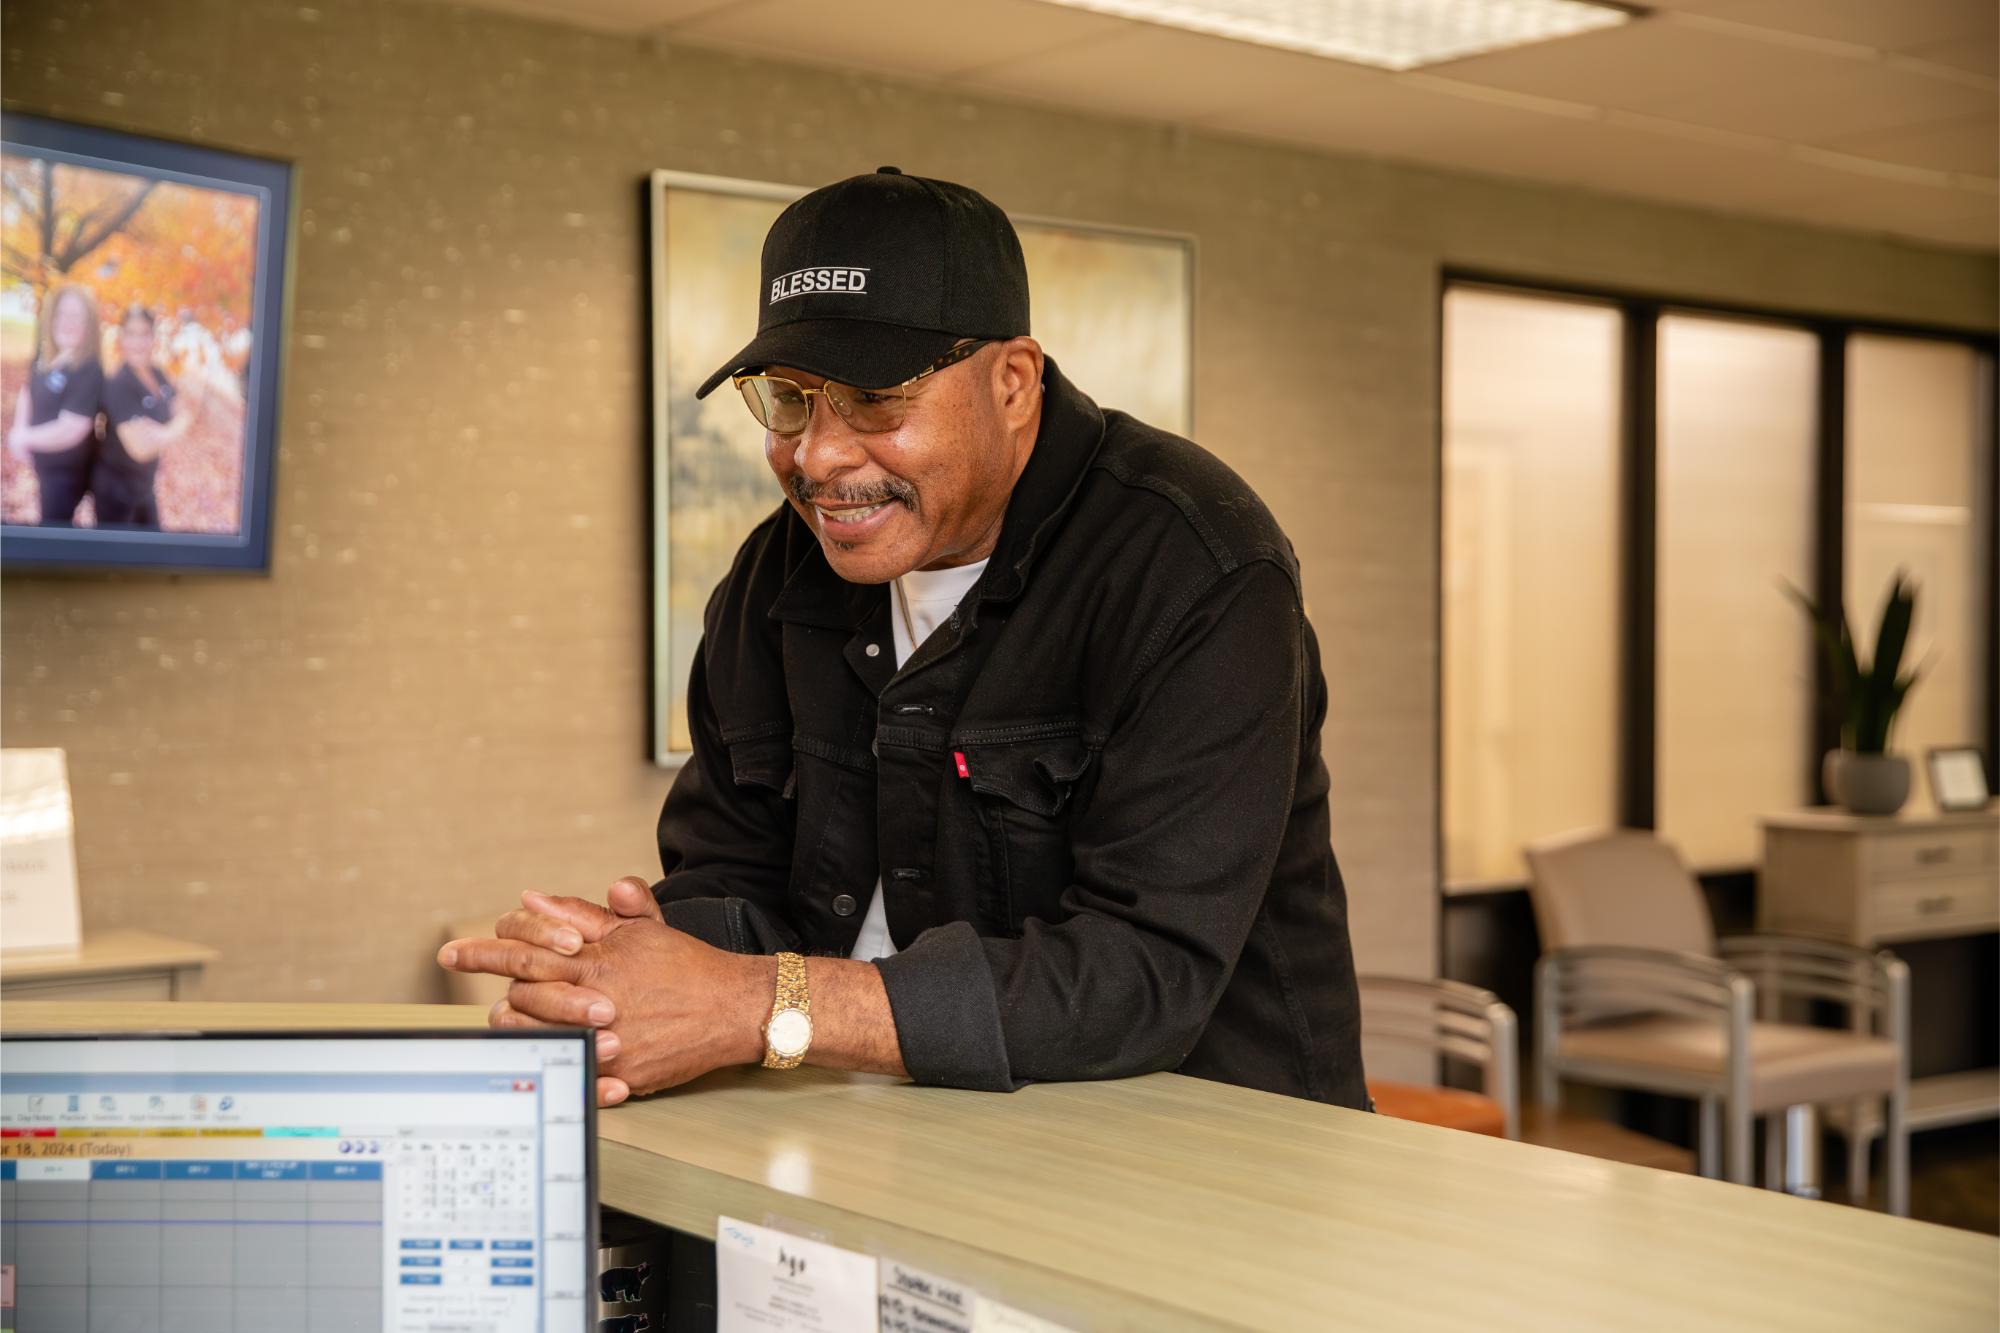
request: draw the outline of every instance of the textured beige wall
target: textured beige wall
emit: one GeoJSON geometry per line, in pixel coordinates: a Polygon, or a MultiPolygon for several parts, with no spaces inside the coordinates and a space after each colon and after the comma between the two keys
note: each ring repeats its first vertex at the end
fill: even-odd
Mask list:
{"type": "Polygon", "coordinates": [[[1186,231],[1199,237],[1198,437],[1246,474],[1271,502],[1301,550],[1334,698],[1326,739],[1362,966],[1428,970],[1434,941],[1437,272],[1443,262],[1775,305],[1993,327],[1994,260],[987,102],[870,78],[767,64],[400,0],[6,0],[4,105],[297,161],[296,281],[280,434],[275,569],[270,578],[9,577],[4,584],[4,741],[71,751],[87,928],[148,927],[223,946],[208,992],[218,998],[421,999],[440,993],[427,957],[443,921],[534,888],[593,892],[620,872],[653,870],[652,827],[667,778],[644,760],[646,513],[639,180],[657,166],[814,185],[884,163],[971,182],[1014,211],[1186,231]]]}

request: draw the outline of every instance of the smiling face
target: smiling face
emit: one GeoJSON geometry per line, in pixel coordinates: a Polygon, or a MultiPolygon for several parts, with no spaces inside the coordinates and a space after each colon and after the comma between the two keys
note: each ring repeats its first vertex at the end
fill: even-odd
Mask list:
{"type": "Polygon", "coordinates": [[[90,313],[83,297],[77,292],[64,292],[57,301],[52,316],[52,335],[55,346],[59,353],[68,354],[81,350],[90,332],[90,313]]]}
{"type": "MultiPolygon", "coordinates": [[[[817,534],[831,566],[844,580],[862,584],[884,583],[912,570],[961,566],[987,557],[995,546],[1011,491],[1032,450],[1040,416],[1042,355],[1034,340],[1022,336],[991,346],[913,386],[905,419],[893,432],[856,432],[820,395],[811,395],[812,413],[805,431],[790,435],[766,433],[766,456],[794,508],[817,534]]],[[[817,389],[824,379],[776,365],[766,372],[817,389]]]]}
{"type": "Polygon", "coordinates": [[[151,363],[155,345],[155,333],[152,324],[142,316],[135,314],[128,316],[120,327],[120,353],[125,364],[135,366],[145,366],[151,363]]]}

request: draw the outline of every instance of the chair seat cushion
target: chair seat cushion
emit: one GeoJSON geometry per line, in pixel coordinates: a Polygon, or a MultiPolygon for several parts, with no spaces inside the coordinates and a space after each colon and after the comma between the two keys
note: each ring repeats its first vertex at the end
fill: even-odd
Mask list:
{"type": "Polygon", "coordinates": [[[1499,1102],[1483,1095],[1467,1091],[1369,1078],[1365,1082],[1378,1114],[1498,1137],[1505,1137],[1505,1113],[1499,1102]]]}
{"type": "MultiPolygon", "coordinates": [[[[1761,1112],[1789,1106],[1889,1094],[1896,1078],[1897,1048],[1891,1040],[1834,1029],[1782,1023],[1752,1023],[1750,1033],[1752,1111],[1761,1112]]],[[[1562,1061],[1583,1060],[1721,1078],[1726,1075],[1726,1028],[1721,1022],[1657,1015],[1593,1024],[1565,1031],[1558,1047],[1562,1061]]]]}

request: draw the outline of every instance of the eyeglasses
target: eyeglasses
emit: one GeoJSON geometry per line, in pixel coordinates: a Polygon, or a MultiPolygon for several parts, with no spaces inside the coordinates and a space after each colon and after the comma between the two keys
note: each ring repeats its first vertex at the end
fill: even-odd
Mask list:
{"type": "Polygon", "coordinates": [[[784,377],[760,374],[736,376],[732,379],[758,423],[775,434],[790,435],[802,433],[810,422],[813,395],[822,395],[843,420],[860,433],[880,433],[895,430],[902,424],[912,397],[909,389],[935,373],[968,358],[994,339],[977,339],[957,345],[910,379],[887,388],[860,388],[828,380],[818,387],[806,387],[784,377]]]}

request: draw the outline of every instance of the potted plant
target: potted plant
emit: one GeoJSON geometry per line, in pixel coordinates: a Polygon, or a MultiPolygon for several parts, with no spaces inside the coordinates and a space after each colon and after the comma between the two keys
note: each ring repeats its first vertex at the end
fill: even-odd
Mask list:
{"type": "Polygon", "coordinates": [[[1900,570],[1892,581],[1883,606],[1871,663],[1862,664],[1842,607],[1830,614],[1799,589],[1787,585],[1787,591],[1811,618],[1830,673],[1832,699],[1841,721],[1841,747],[1827,752],[1822,781],[1830,798],[1856,815],[1893,815],[1904,805],[1912,781],[1907,758],[1891,753],[1888,747],[1894,720],[1921,672],[1915,668],[1904,674],[1901,666],[1914,613],[1916,588],[1900,570]]]}

